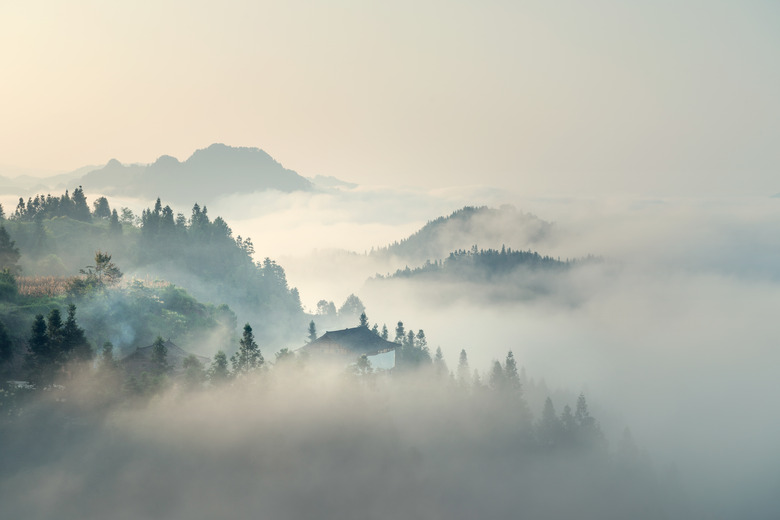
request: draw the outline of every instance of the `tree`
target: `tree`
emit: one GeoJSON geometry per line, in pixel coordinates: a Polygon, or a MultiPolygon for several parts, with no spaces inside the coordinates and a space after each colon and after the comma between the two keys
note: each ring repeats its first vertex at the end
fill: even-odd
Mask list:
{"type": "Polygon", "coordinates": [[[116,209],[114,209],[111,214],[109,222],[109,229],[111,233],[117,235],[122,234],[123,229],[117,213],[116,209]]]}
{"type": "Polygon", "coordinates": [[[165,342],[161,336],[158,336],[152,346],[151,360],[153,364],[153,369],[154,375],[158,376],[170,372],[172,368],[167,359],[168,351],[165,342]]]}
{"type": "Polygon", "coordinates": [[[427,340],[424,332],[421,328],[418,332],[414,343],[417,348],[424,350],[427,348],[427,340]]]}
{"type": "Polygon", "coordinates": [[[290,351],[289,348],[282,348],[279,352],[275,353],[275,364],[280,365],[288,362],[294,360],[295,356],[294,352],[290,351]]]}
{"type": "Polygon", "coordinates": [[[442,378],[448,375],[449,371],[445,360],[444,360],[442,351],[440,347],[437,347],[433,361],[434,368],[435,372],[438,377],[442,378]]]}
{"type": "Polygon", "coordinates": [[[88,266],[79,272],[86,276],[84,281],[87,286],[98,288],[114,285],[119,282],[122,276],[120,269],[111,261],[112,256],[99,250],[94,255],[95,266],[88,266]]]}
{"type": "Polygon", "coordinates": [[[361,327],[365,327],[367,328],[369,324],[367,316],[365,312],[361,312],[359,320],[359,326],[361,327]]]}
{"type": "Polygon", "coordinates": [[[21,255],[18,249],[3,225],[0,223],[0,270],[6,269],[15,276],[21,274],[21,269],[18,264],[21,255]]]}
{"type": "Polygon", "coordinates": [[[383,324],[382,330],[380,336],[383,339],[387,341],[389,336],[388,328],[387,328],[386,324],[383,324]]]}
{"type": "Polygon", "coordinates": [[[323,299],[317,303],[317,314],[324,316],[336,316],[336,309],[335,305],[331,300],[330,302],[323,299]]]}
{"type": "Polygon", "coordinates": [[[372,332],[378,336],[380,336],[379,327],[378,329],[378,324],[375,323],[372,328],[372,332]]]}
{"type": "Polygon", "coordinates": [[[521,389],[521,385],[516,363],[511,349],[507,354],[504,366],[504,372],[507,388],[513,392],[520,393],[521,389]]]}
{"type": "Polygon", "coordinates": [[[464,386],[468,386],[470,383],[470,369],[466,351],[462,349],[459,357],[459,361],[457,371],[457,380],[460,385],[464,386]]]}
{"type": "Polygon", "coordinates": [[[210,382],[213,384],[221,383],[229,379],[228,361],[225,352],[220,350],[214,355],[214,360],[211,366],[208,374],[210,382]]]}
{"type": "Polygon", "coordinates": [[[91,220],[91,213],[87,204],[87,200],[84,194],[82,186],[80,186],[74,190],[71,200],[72,200],[73,208],[70,215],[73,219],[81,221],[88,222],[91,220]]]}
{"type": "Polygon", "coordinates": [[[308,342],[311,342],[316,340],[317,338],[317,334],[315,322],[312,320],[309,325],[308,334],[308,342]]]}
{"type": "Polygon", "coordinates": [[[359,298],[353,294],[350,294],[345,301],[338,311],[339,316],[358,316],[365,311],[365,307],[359,298]]]}
{"type": "Polygon", "coordinates": [[[230,358],[233,365],[233,371],[235,375],[246,374],[259,368],[264,364],[264,360],[259,348],[255,341],[253,332],[251,326],[247,323],[244,327],[242,338],[239,343],[239,350],[230,358]]]}
{"type": "Polygon", "coordinates": [[[191,354],[182,361],[182,366],[184,370],[184,384],[189,389],[196,389],[201,388],[206,379],[206,375],[203,364],[201,362],[194,354],[191,354]]]}
{"type": "Polygon", "coordinates": [[[371,363],[366,354],[362,354],[358,359],[354,367],[355,373],[359,375],[364,376],[371,374],[373,370],[371,363]]]}
{"type": "Polygon", "coordinates": [[[105,197],[100,197],[93,202],[93,216],[97,218],[101,218],[106,219],[111,217],[111,210],[108,201],[105,197]]]}
{"type": "Polygon", "coordinates": [[[406,335],[404,325],[402,321],[399,321],[395,330],[395,337],[394,342],[400,345],[403,345],[405,340],[406,335]]]}
{"type": "Polygon", "coordinates": [[[505,380],[504,371],[499,361],[495,361],[490,375],[489,381],[489,385],[493,390],[503,391],[505,388],[505,380]]]}
{"type": "Polygon", "coordinates": [[[121,207],[121,215],[120,220],[122,224],[135,225],[136,219],[135,215],[131,209],[126,207],[121,207]]]}
{"type": "Polygon", "coordinates": [[[562,430],[561,423],[555,411],[551,398],[547,397],[539,424],[537,426],[537,435],[539,443],[544,446],[551,447],[557,445],[560,439],[562,430]]]}
{"type": "Polygon", "coordinates": [[[56,370],[53,353],[49,343],[49,338],[47,334],[47,327],[43,314],[37,314],[31,328],[31,333],[28,343],[28,351],[25,360],[25,365],[30,381],[37,386],[44,386],[50,383],[56,370]]]}
{"type": "Polygon", "coordinates": [[[84,361],[90,361],[93,357],[93,353],[90,345],[86,338],[85,331],[77,325],[75,319],[76,307],[73,303],[68,306],[68,316],[62,330],[62,345],[61,347],[63,354],[67,360],[84,361]]]}
{"type": "Polygon", "coordinates": [[[11,360],[13,355],[13,351],[12,349],[13,345],[7,329],[4,323],[0,320],[0,364],[4,363],[11,360]]]}

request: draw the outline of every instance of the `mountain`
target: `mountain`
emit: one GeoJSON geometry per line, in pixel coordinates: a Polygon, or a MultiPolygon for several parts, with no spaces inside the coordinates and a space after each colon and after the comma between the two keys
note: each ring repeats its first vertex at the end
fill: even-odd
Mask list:
{"type": "Polygon", "coordinates": [[[412,235],[400,241],[374,251],[373,255],[398,257],[411,263],[421,263],[445,258],[453,251],[468,250],[475,244],[484,247],[500,248],[504,245],[518,249],[526,249],[530,245],[540,241],[548,236],[553,225],[530,214],[524,213],[509,204],[496,209],[485,206],[479,207],[465,207],[454,212],[450,215],[432,220],[412,235]]]}
{"type": "Polygon", "coordinates": [[[248,193],[267,190],[278,190],[283,192],[308,191],[313,189],[312,183],[292,170],[288,170],[261,149],[246,147],[233,147],[222,144],[213,144],[207,148],[198,150],[184,162],[165,154],[149,165],[124,165],[114,158],[103,167],[87,173],[79,181],[86,189],[112,195],[136,196],[152,199],[159,197],[176,202],[189,204],[195,201],[207,203],[215,198],[236,193],[248,193]]]}

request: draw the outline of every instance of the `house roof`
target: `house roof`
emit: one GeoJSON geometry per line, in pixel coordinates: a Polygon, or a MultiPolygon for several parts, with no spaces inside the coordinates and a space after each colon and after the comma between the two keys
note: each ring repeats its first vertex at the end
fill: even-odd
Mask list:
{"type": "Polygon", "coordinates": [[[346,354],[358,356],[363,354],[372,355],[382,352],[393,350],[400,345],[383,339],[367,327],[359,326],[360,327],[351,328],[335,331],[329,331],[320,337],[298,349],[297,351],[313,353],[323,348],[334,347],[339,347],[344,350],[346,354]]]}

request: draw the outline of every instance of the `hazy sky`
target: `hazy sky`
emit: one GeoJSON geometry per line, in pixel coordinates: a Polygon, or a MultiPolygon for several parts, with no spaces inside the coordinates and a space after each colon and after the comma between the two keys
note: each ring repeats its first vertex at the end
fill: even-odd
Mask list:
{"type": "Polygon", "coordinates": [[[625,193],[647,195],[730,193],[773,194],[780,190],[780,3],[772,1],[609,1],[355,2],[342,0],[299,2],[159,0],[126,2],[7,0],[0,3],[0,170],[6,174],[26,170],[64,171],[117,158],[123,162],[150,162],[165,153],[182,159],[213,142],[261,147],[285,165],[304,175],[333,175],[359,183],[434,186],[486,184],[532,193],[625,193]]]}

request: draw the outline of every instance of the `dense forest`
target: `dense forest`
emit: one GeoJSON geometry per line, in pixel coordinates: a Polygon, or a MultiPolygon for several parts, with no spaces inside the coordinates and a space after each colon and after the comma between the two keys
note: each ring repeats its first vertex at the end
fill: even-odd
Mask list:
{"type": "Polygon", "coordinates": [[[533,215],[524,213],[509,205],[505,205],[498,208],[466,206],[446,216],[439,217],[428,222],[420,229],[408,237],[383,247],[373,249],[371,254],[376,256],[395,257],[414,263],[441,260],[453,251],[468,249],[475,243],[486,244],[490,247],[497,248],[507,243],[514,247],[524,247],[539,241],[548,236],[554,225],[533,215]]]}
{"type": "Polygon", "coordinates": [[[14,213],[3,223],[21,253],[18,266],[24,277],[18,280],[22,293],[64,296],[65,279],[75,275],[93,261],[94,251],[107,251],[126,274],[147,284],[159,280],[185,288],[193,297],[212,305],[228,305],[238,316],[240,321],[257,321],[260,330],[259,335],[264,341],[279,343],[301,336],[297,331],[306,323],[297,289],[288,287],[284,269],[269,257],[255,263],[252,256],[257,256],[251,238],[234,237],[229,225],[220,217],[210,218],[207,208],[194,203],[190,216],[175,212],[158,198],[153,206],[136,215],[128,208],[112,209],[105,197],[98,198],[90,208],[83,190],[79,188],[60,196],[42,195],[20,200],[14,213]]]}

